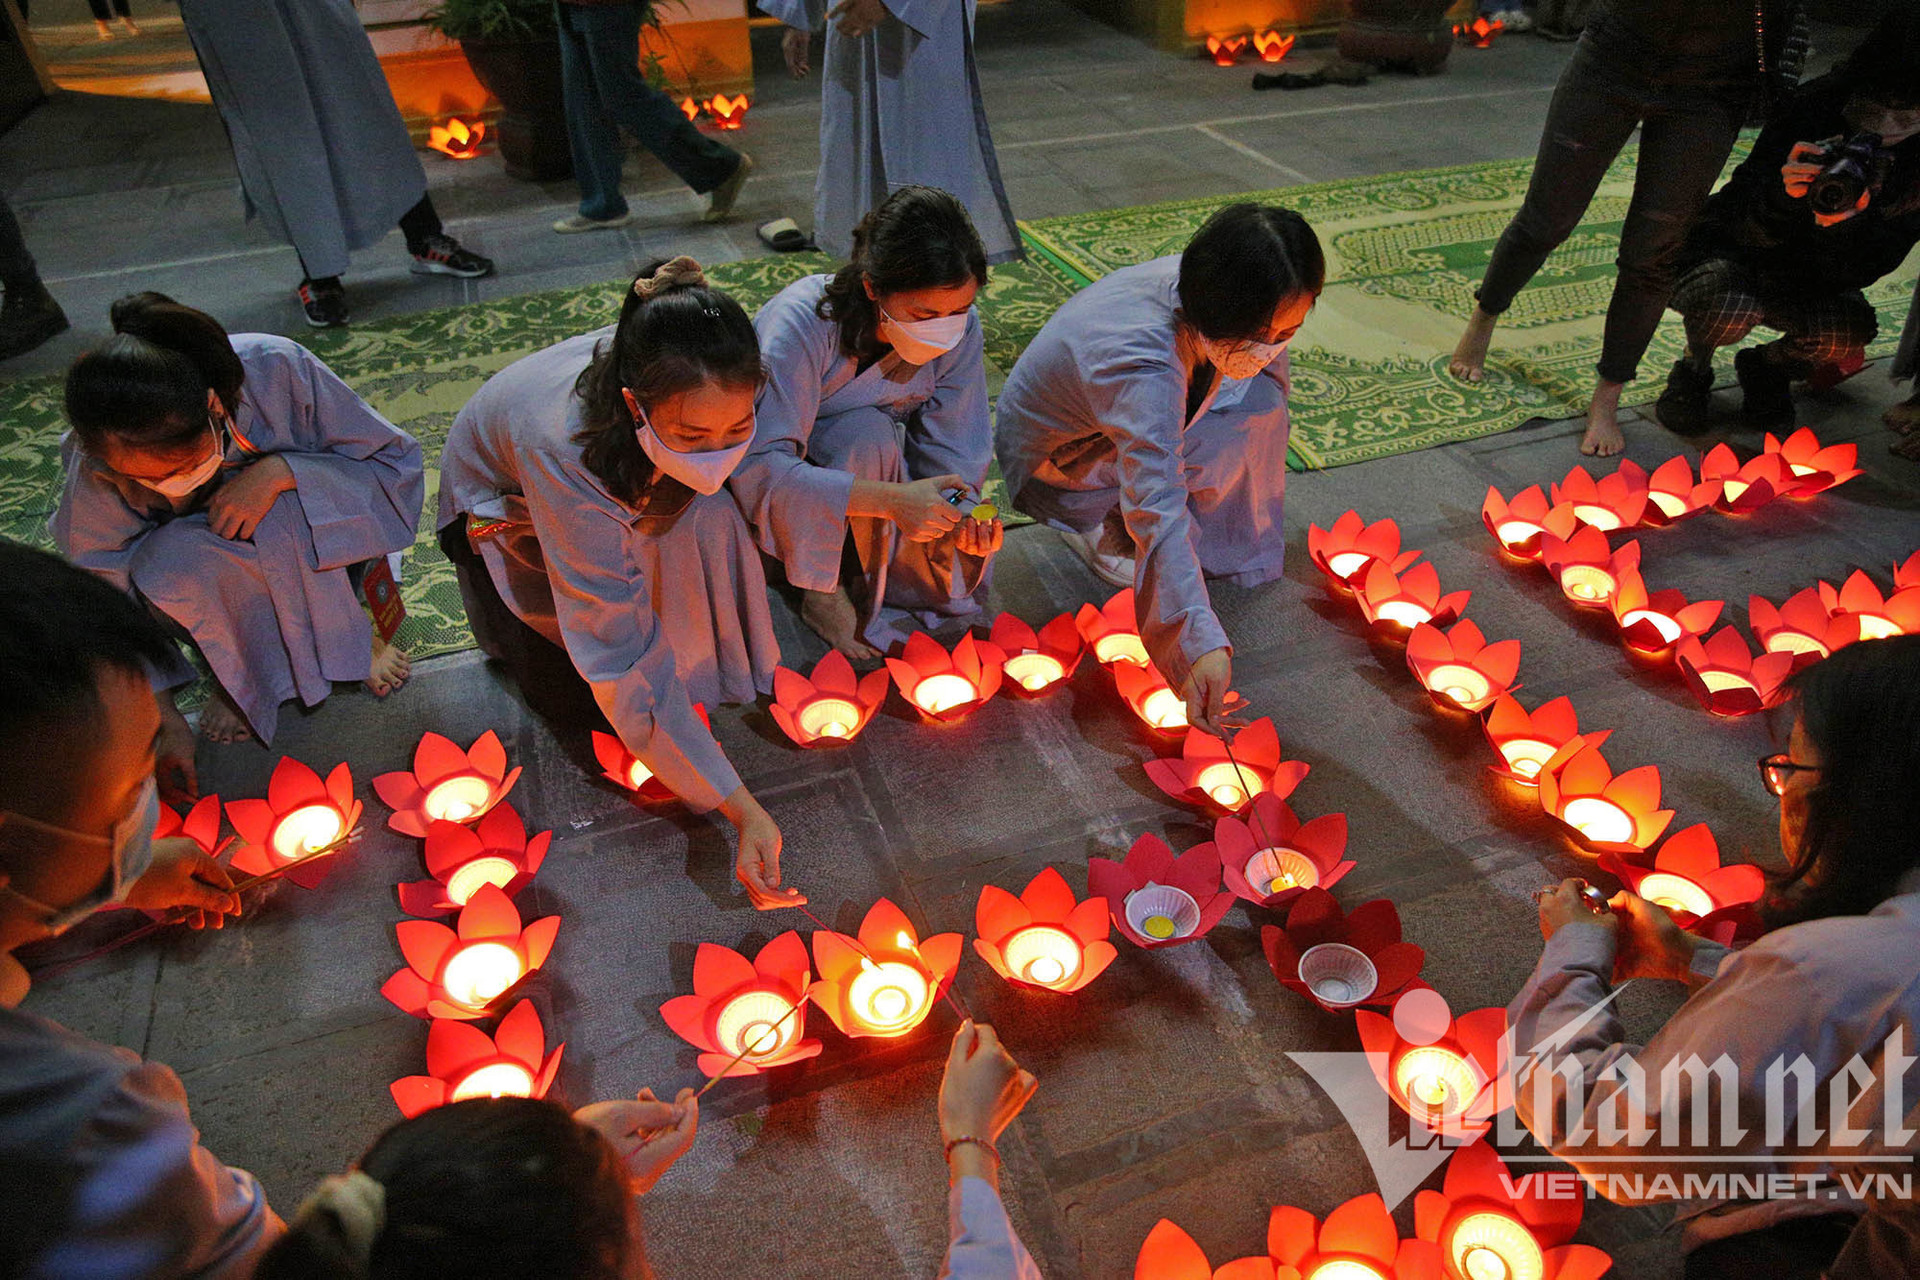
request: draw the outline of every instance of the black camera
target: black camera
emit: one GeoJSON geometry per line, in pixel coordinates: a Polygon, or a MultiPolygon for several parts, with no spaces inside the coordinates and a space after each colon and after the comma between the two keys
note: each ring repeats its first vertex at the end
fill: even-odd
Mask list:
{"type": "Polygon", "coordinates": [[[1810,182],[1806,197],[1815,214],[1832,215],[1851,211],[1866,196],[1878,191],[1892,167],[1893,152],[1882,145],[1879,134],[1862,132],[1843,139],[1834,139],[1825,145],[1825,161],[1820,171],[1810,182]]]}

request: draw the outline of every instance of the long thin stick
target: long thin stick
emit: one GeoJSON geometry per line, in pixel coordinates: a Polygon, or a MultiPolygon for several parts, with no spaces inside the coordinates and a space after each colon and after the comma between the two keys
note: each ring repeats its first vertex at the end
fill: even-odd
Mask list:
{"type": "Polygon", "coordinates": [[[695,1099],[702,1097],[722,1079],[727,1077],[736,1066],[765,1042],[766,1035],[778,1035],[781,1026],[789,1019],[793,1018],[808,1001],[809,995],[804,992],[782,1017],[766,1027],[757,1035],[752,1043],[746,1045],[717,1073],[711,1076],[696,1094],[695,1099]]]}

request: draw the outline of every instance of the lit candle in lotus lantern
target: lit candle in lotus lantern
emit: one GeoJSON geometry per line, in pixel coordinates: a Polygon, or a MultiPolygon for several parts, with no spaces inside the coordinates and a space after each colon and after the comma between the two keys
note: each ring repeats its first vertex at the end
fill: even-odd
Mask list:
{"type": "Polygon", "coordinates": [[[476,119],[470,122],[457,117],[450,117],[445,124],[430,125],[428,147],[456,160],[476,158],[481,152],[482,144],[487,134],[487,127],[482,120],[476,119]]]}
{"type": "Polygon", "coordinates": [[[1631,853],[1646,850],[1668,826],[1674,812],[1659,809],[1661,782],[1658,766],[1643,765],[1616,776],[1592,739],[1575,738],[1560,749],[1538,773],[1539,799],[1544,811],[1567,826],[1591,849],[1597,852],[1631,853]]]}
{"type": "Polygon", "coordinates": [[[1085,649],[1073,614],[1063,614],[1051,620],[1037,633],[1027,623],[1011,614],[1001,613],[990,628],[989,639],[1005,656],[1002,669],[1006,687],[1026,696],[1037,696],[1050,692],[1070,676],[1079,664],[1085,649]]]}
{"type": "Polygon", "coordinates": [[[1258,796],[1241,815],[1224,815],[1215,822],[1213,843],[1222,864],[1225,885],[1240,899],[1275,909],[1310,888],[1332,886],[1356,865],[1343,859],[1348,833],[1345,813],[1325,814],[1303,823],[1287,803],[1268,793],[1258,796]]]}
{"type": "Polygon", "coordinates": [[[1362,904],[1349,915],[1324,887],[1305,890],[1291,900],[1283,925],[1262,927],[1262,948],[1271,970],[1283,986],[1333,1012],[1364,1004],[1389,1005],[1417,981],[1424,962],[1424,950],[1403,940],[1400,918],[1391,901],[1379,898],[1362,904]]]}
{"type": "Polygon", "coordinates": [[[1541,541],[1541,563],[1553,577],[1567,599],[1576,605],[1592,608],[1608,607],[1623,574],[1638,569],[1640,558],[1639,541],[1630,541],[1611,551],[1603,533],[1591,526],[1582,526],[1570,537],[1563,540],[1551,534],[1544,535],[1541,541]]]}
{"type": "Polygon", "coordinates": [[[957,933],[938,934],[919,943],[912,924],[898,907],[883,897],[866,913],[855,939],[823,928],[811,936],[817,977],[810,995],[844,1034],[856,1037],[897,1038],[921,1024],[956,975],[963,938],[957,933]]]}
{"type": "Polygon", "coordinates": [[[1479,712],[1514,689],[1521,652],[1520,642],[1511,638],[1489,644],[1471,620],[1462,620],[1446,633],[1428,623],[1415,627],[1409,636],[1406,654],[1409,668],[1437,705],[1446,709],[1479,712]]]}
{"type": "Polygon", "coordinates": [[[1822,447],[1811,428],[1801,427],[1782,441],[1769,433],[1764,436],[1764,453],[1778,455],[1785,464],[1794,483],[1788,494],[1796,498],[1807,498],[1863,474],[1856,466],[1858,445],[1851,443],[1822,447]]]}
{"type": "Polygon", "coordinates": [[[1549,1179],[1514,1177],[1489,1142],[1477,1142],[1456,1151],[1450,1158],[1441,1192],[1420,1192],[1415,1215],[1417,1237],[1439,1249],[1448,1275],[1456,1280],[1595,1280],[1609,1271],[1613,1260],[1598,1248],[1569,1242],[1581,1224],[1583,1198],[1552,1194],[1549,1179]]]}
{"type": "Polygon", "coordinates": [[[523,822],[512,806],[504,803],[493,808],[473,827],[447,821],[431,823],[425,841],[425,863],[431,879],[398,885],[398,898],[403,910],[416,917],[429,918],[450,913],[466,905],[481,886],[491,884],[512,898],[531,881],[545,858],[553,833],[543,831],[529,840],[523,822]]]}
{"type": "Polygon", "coordinates": [[[1336,519],[1328,531],[1310,524],[1307,537],[1310,560],[1322,571],[1332,589],[1344,593],[1353,591],[1374,561],[1384,562],[1396,574],[1404,571],[1419,559],[1419,550],[1401,550],[1401,533],[1393,520],[1385,518],[1367,525],[1356,511],[1349,510],[1336,519]]]}
{"type": "Polygon", "coordinates": [[[354,798],[352,776],[345,762],[335,767],[323,782],[315,771],[291,757],[281,757],[270,778],[267,798],[228,801],[225,809],[240,842],[231,859],[231,868],[250,876],[268,875],[286,868],[285,877],[303,888],[314,888],[329,873],[334,858],[320,855],[340,847],[350,838],[363,806],[354,798]]]}
{"type": "Polygon", "coordinates": [[[1855,570],[1837,590],[1824,581],[1816,585],[1823,601],[1836,619],[1852,619],[1862,640],[1882,639],[1905,634],[1920,634],[1920,586],[1898,587],[1891,597],[1884,597],[1865,571],[1855,570]]]}
{"type": "Polygon", "coordinates": [[[718,128],[726,131],[737,130],[742,127],[749,105],[748,97],[743,94],[730,97],[724,93],[712,97],[706,102],[705,107],[710,117],[718,128]]]}
{"type": "Polygon", "coordinates": [[[1076,627],[1097,661],[1110,667],[1113,663],[1126,662],[1141,666],[1150,666],[1150,659],[1137,629],[1134,591],[1128,587],[1114,595],[1098,608],[1089,603],[1082,606],[1076,614],[1076,627]]]}
{"type": "Polygon", "coordinates": [[[1728,717],[1752,714],[1778,704],[1795,662],[1792,652],[1765,652],[1756,657],[1736,630],[1727,625],[1703,642],[1697,639],[1684,640],[1675,651],[1675,663],[1687,685],[1704,708],[1714,714],[1728,717]]]}
{"type": "Polygon", "coordinates": [[[659,1007],[662,1016],[674,1033],[701,1051],[696,1066],[707,1077],[750,1075],[814,1057],[822,1051],[822,1042],[804,1037],[804,1003],[810,984],[810,961],[799,934],[788,930],[769,941],[750,962],[740,953],[714,943],[701,943],[695,956],[692,994],[675,997],[659,1007]]]}
{"type": "Polygon", "coordinates": [[[1629,460],[1623,460],[1616,471],[1597,480],[1582,466],[1576,464],[1559,484],[1551,485],[1551,498],[1555,505],[1568,504],[1579,522],[1603,532],[1609,532],[1639,524],[1649,500],[1648,476],[1644,470],[1629,460]]]}
{"type": "Polygon", "coordinates": [[[1785,459],[1777,453],[1761,453],[1742,465],[1729,446],[1722,442],[1702,457],[1700,472],[1703,481],[1715,481],[1721,485],[1721,492],[1715,503],[1717,509],[1727,514],[1744,515],[1791,491],[1796,483],[1785,459]]]}
{"type": "Polygon", "coordinates": [[[1619,628],[1623,645],[1634,655],[1650,662],[1670,661],[1679,643],[1702,636],[1711,628],[1724,607],[1721,601],[1688,602],[1678,590],[1669,588],[1649,594],[1639,570],[1622,572],[1608,606],[1619,628]]]}
{"type": "Polygon", "coordinates": [[[436,821],[473,822],[485,814],[513,788],[521,772],[518,768],[508,771],[506,753],[496,733],[489,729],[466,751],[436,732],[424,733],[415,751],[413,770],[376,775],[372,784],[378,797],[394,811],[387,822],[391,829],[415,837],[425,836],[429,824],[436,821]]]}
{"type": "Polygon", "coordinates": [[[1504,27],[1504,23],[1481,14],[1468,23],[1456,24],[1454,28],[1454,35],[1477,49],[1487,49],[1504,27]]]}
{"type": "Polygon", "coordinates": [[[1817,588],[1809,587],[1788,598],[1777,608],[1758,595],[1749,598],[1748,617],[1754,638],[1765,652],[1792,654],[1795,671],[1829,655],[1835,650],[1859,638],[1858,623],[1831,613],[1817,588]]]}
{"type": "Polygon", "coordinates": [[[1125,703],[1141,722],[1158,733],[1170,737],[1186,733],[1189,726],[1185,699],[1173,690],[1155,668],[1135,666],[1129,663],[1118,663],[1111,668],[1117,689],[1125,703]]]}
{"type": "Polygon", "coordinates": [[[849,741],[862,731],[885,700],[888,681],[886,670],[877,670],[858,678],[846,657],[836,650],[830,652],[814,667],[810,678],[784,666],[777,666],[774,673],[774,698],[769,712],[789,739],[804,747],[830,746],[849,741]]]}
{"type": "Polygon", "coordinates": [[[976,908],[977,934],[973,947],[996,973],[1018,984],[1065,992],[1078,991],[1105,970],[1118,953],[1109,941],[1109,902],[1099,895],[1077,902],[1065,879],[1054,869],[1046,868],[1016,897],[992,885],[983,886],[976,908]]]}
{"type": "MultiPolygon", "coordinates": [[[[1535,786],[1542,768],[1568,743],[1581,734],[1571,700],[1561,695],[1529,713],[1511,696],[1496,699],[1483,724],[1489,742],[1503,762],[1494,771],[1524,786],[1535,786]]],[[[1600,730],[1584,735],[1585,742],[1597,746],[1606,740],[1611,730],[1600,730]]]]}
{"type": "Polygon", "coordinates": [[[1005,655],[993,643],[977,640],[970,634],[963,636],[950,655],[940,643],[922,631],[908,636],[900,658],[886,658],[887,666],[903,696],[931,722],[961,719],[992,697],[1001,684],[1005,655]]]}
{"type": "Polygon", "coordinates": [[[436,1018],[429,1029],[425,1057],[428,1075],[407,1077],[394,1081],[389,1088],[402,1114],[410,1118],[447,1103],[476,1098],[525,1097],[546,1098],[558,1070],[565,1044],[546,1052],[545,1031],[534,1004],[523,1000],[505,1015],[491,1037],[468,1022],[436,1018]]]}
{"type": "Polygon", "coordinates": [[[1277,63],[1283,61],[1295,45],[1297,37],[1292,34],[1283,34],[1277,31],[1265,30],[1255,34],[1253,38],[1255,49],[1262,61],[1268,63],[1277,63]]]}
{"type": "Polygon", "coordinates": [[[397,939],[407,964],[384,983],[382,992],[394,1005],[417,1017],[471,1020],[486,1016],[490,1005],[545,962],[560,923],[559,915],[545,917],[523,927],[512,901],[497,887],[488,884],[477,889],[459,915],[456,929],[430,920],[406,920],[395,925],[397,939]]]}
{"type": "Polygon", "coordinates": [[[1765,892],[1766,880],[1761,869],[1750,864],[1724,864],[1715,838],[1706,824],[1697,824],[1669,836],[1661,845],[1650,867],[1612,854],[1603,854],[1599,864],[1636,895],[1668,911],[1682,928],[1730,944],[1735,934],[1759,923],[1753,908],[1765,892]]]}
{"type": "Polygon", "coordinates": [[[1135,945],[1148,949],[1193,942],[1204,936],[1229,911],[1235,898],[1222,885],[1222,871],[1217,850],[1210,844],[1199,845],[1176,857],[1164,841],[1148,833],[1137,838],[1122,862],[1094,856],[1088,863],[1088,891],[1106,899],[1114,925],[1135,945]]]}
{"type": "Polygon", "coordinates": [[[1271,1210],[1267,1234],[1269,1265],[1280,1264],[1279,1275],[1314,1280],[1412,1280],[1412,1269],[1401,1267],[1403,1242],[1380,1194],[1368,1193],[1345,1202],[1328,1214],[1324,1224],[1304,1209],[1282,1205],[1271,1210]]]}
{"type": "Polygon", "coordinates": [[[1437,571],[1431,563],[1415,564],[1403,574],[1395,574],[1387,564],[1376,561],[1368,569],[1356,597],[1363,614],[1376,633],[1387,639],[1401,639],[1422,622],[1444,627],[1456,620],[1464,611],[1471,593],[1465,590],[1442,595],[1437,571]]]}
{"type": "MultiPolygon", "coordinates": [[[[591,736],[593,753],[603,769],[603,776],[624,789],[634,793],[637,799],[650,803],[660,803],[675,800],[675,795],[654,773],[652,769],[631,752],[620,739],[610,734],[594,731],[591,736]]],[[[695,702],[692,708],[703,724],[711,728],[709,716],[703,704],[695,702]]]]}
{"type": "Polygon", "coordinates": [[[1357,1030],[1375,1076],[1396,1106],[1429,1131],[1463,1139],[1486,1133],[1493,1116],[1512,1102],[1505,1039],[1508,1025],[1504,1008],[1476,1009],[1455,1018],[1441,994],[1423,986],[1408,991],[1394,1002],[1390,1019],[1364,1010],[1356,1011],[1357,1030]]]}
{"type": "Polygon", "coordinates": [[[1208,35],[1205,45],[1206,54],[1219,66],[1230,67],[1237,62],[1241,53],[1249,44],[1248,37],[1244,34],[1233,36],[1208,35]]]}
{"type": "Polygon", "coordinates": [[[1648,505],[1642,517],[1644,523],[1655,526],[1667,525],[1696,514],[1714,505],[1720,497],[1722,486],[1719,481],[1696,482],[1691,464],[1685,455],[1678,455],[1655,469],[1648,481],[1648,505]]]}
{"type": "Polygon", "coordinates": [[[1261,717],[1237,732],[1231,751],[1222,740],[1206,733],[1188,732],[1179,758],[1148,760],[1144,766],[1149,778],[1166,793],[1179,801],[1220,812],[1236,812],[1261,793],[1271,793],[1282,799],[1291,794],[1310,769],[1304,761],[1283,761],[1281,747],[1271,717],[1261,717]]]}
{"type": "Polygon", "coordinates": [[[1504,552],[1513,560],[1539,561],[1541,536],[1550,533],[1562,539],[1570,537],[1579,524],[1571,504],[1552,504],[1538,485],[1521,490],[1509,503],[1494,486],[1489,488],[1481,509],[1483,523],[1504,552]]]}

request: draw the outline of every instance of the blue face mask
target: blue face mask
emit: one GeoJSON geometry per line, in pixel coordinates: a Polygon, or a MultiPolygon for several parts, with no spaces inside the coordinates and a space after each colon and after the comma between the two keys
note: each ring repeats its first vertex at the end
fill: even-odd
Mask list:
{"type": "Polygon", "coordinates": [[[158,802],[156,781],[149,776],[133,809],[106,836],[77,832],[6,810],[8,821],[75,840],[108,844],[113,850],[109,876],[98,889],[65,908],[56,908],[8,886],[3,891],[46,915],[45,924],[51,936],[61,934],[106,905],[124,900],[127,891],[150,867],[153,857],[152,841],[158,818],[158,802]]]}

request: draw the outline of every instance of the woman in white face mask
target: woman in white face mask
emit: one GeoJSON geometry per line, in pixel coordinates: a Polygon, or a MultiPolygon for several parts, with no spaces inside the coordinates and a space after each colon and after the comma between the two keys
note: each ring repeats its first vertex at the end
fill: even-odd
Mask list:
{"type": "Polygon", "coordinates": [[[733,484],[762,549],[782,563],[789,581],[802,591],[802,618],[833,647],[853,658],[872,658],[909,631],[970,614],[1004,530],[989,510],[974,515],[992,456],[981,326],[972,303],[986,280],[986,254],[962,204],[947,192],[913,185],[895,192],[855,229],[852,260],[835,275],[804,277],[770,300],[755,319],[768,375],[756,404],[758,423],[752,449],[733,484]],[[859,572],[842,577],[849,541],[859,572]]]}
{"type": "Polygon", "coordinates": [[[697,262],[683,256],[645,269],[628,292],[617,326],[569,339],[516,362],[491,378],[455,418],[443,455],[437,527],[441,546],[455,566],[475,639],[517,682],[530,705],[580,748],[589,730],[610,728],[656,779],[697,812],[718,810],[739,829],[737,875],[759,908],[806,901],[780,884],[781,832],[743,784],[695,705],[750,701],[769,687],[779,657],[760,558],[726,482],[753,439],[754,400],[763,371],[752,325],[737,302],[707,285],[697,262]]]}
{"type": "Polygon", "coordinates": [[[1113,586],[1134,587],[1140,633],[1157,669],[1187,699],[1189,722],[1216,734],[1229,727],[1225,703],[1231,680],[1231,643],[1209,603],[1208,576],[1250,586],[1280,576],[1284,551],[1282,516],[1289,423],[1287,345],[1312,308],[1324,281],[1324,259],[1316,235],[1300,215],[1277,207],[1237,203],[1214,214],[1182,252],[1114,272],[1074,296],[1052,317],[1020,357],[999,399],[995,446],[1015,507],[1055,527],[1098,577],[1113,586]]]}
{"type": "MultiPolygon", "coordinates": [[[[79,358],[68,375],[65,407],[74,431],[63,443],[67,480],[51,531],[65,555],[141,598],[197,647],[218,682],[218,693],[201,714],[200,733],[214,741],[272,740],[283,701],[321,702],[337,681],[359,680],[382,697],[407,679],[407,655],[378,636],[358,599],[364,568],[412,545],[425,492],[419,444],[373,410],[311,353],[287,339],[263,334],[228,334],[212,316],[151,292],[122,299],[111,309],[116,336],[79,358]]],[[[168,698],[161,781],[172,795],[192,791],[192,740],[168,698]]],[[[161,678],[190,680],[193,671],[183,664],[161,678]]]]}

